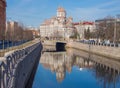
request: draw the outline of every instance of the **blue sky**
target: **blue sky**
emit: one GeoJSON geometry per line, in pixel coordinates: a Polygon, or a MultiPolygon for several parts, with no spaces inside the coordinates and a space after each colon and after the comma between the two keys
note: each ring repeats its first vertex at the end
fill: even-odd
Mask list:
{"type": "Polygon", "coordinates": [[[92,21],[96,19],[102,18],[109,15],[115,16],[116,14],[120,14],[120,0],[7,0],[7,20],[13,20],[21,22],[28,26],[31,26],[38,27],[44,20],[49,18],[53,16],[56,16],[56,11],[59,6],[64,7],[67,12],[67,16],[72,16],[75,22],[82,20],[87,20],[92,21]]]}

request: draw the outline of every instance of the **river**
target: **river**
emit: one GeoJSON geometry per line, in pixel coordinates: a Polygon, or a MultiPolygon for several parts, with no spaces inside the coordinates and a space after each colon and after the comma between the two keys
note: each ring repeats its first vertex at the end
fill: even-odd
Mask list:
{"type": "Polygon", "coordinates": [[[44,48],[42,52],[42,56],[41,56],[37,70],[35,76],[33,83],[32,88],[120,88],[120,61],[113,61],[112,59],[99,56],[88,53],[74,49],[69,48],[64,51],[58,52],[60,51],[55,51],[55,48],[53,47],[48,46],[44,46],[44,48]]]}

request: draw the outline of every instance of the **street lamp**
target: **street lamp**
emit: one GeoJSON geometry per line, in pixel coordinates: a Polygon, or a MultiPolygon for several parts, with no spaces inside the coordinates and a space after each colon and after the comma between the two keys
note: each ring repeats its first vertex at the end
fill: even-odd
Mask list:
{"type": "Polygon", "coordinates": [[[116,23],[117,21],[115,16],[114,27],[114,43],[116,43],[116,23]]]}
{"type": "Polygon", "coordinates": [[[65,27],[64,29],[64,42],[65,40],[65,27]]]}
{"type": "Polygon", "coordinates": [[[5,29],[3,32],[3,45],[2,49],[4,50],[5,48],[5,44],[4,46],[5,42],[5,29]]]}
{"type": "Polygon", "coordinates": [[[12,20],[12,18],[11,17],[7,17],[6,27],[5,36],[6,34],[7,45],[6,49],[7,47],[9,52],[10,41],[11,39],[10,31],[11,33],[10,28],[10,23],[12,20]]]}

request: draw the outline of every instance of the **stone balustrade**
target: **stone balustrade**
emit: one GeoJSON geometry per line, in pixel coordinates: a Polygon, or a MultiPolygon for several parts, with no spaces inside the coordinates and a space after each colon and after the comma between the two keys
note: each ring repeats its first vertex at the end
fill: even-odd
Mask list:
{"type": "Polygon", "coordinates": [[[31,45],[23,49],[15,51],[10,54],[5,55],[2,59],[1,57],[2,61],[0,63],[0,88],[23,88],[25,85],[33,67],[36,59],[39,56],[40,52],[41,48],[42,50],[41,44],[39,41],[38,43],[31,45]]]}

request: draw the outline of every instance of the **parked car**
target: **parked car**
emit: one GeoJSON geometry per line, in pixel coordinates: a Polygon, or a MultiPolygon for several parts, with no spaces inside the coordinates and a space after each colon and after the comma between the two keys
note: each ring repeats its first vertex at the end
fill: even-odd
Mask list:
{"type": "Polygon", "coordinates": [[[89,43],[95,43],[95,40],[89,40],[89,43]]]}
{"type": "Polygon", "coordinates": [[[2,43],[2,41],[0,41],[0,46],[2,43]]]}

